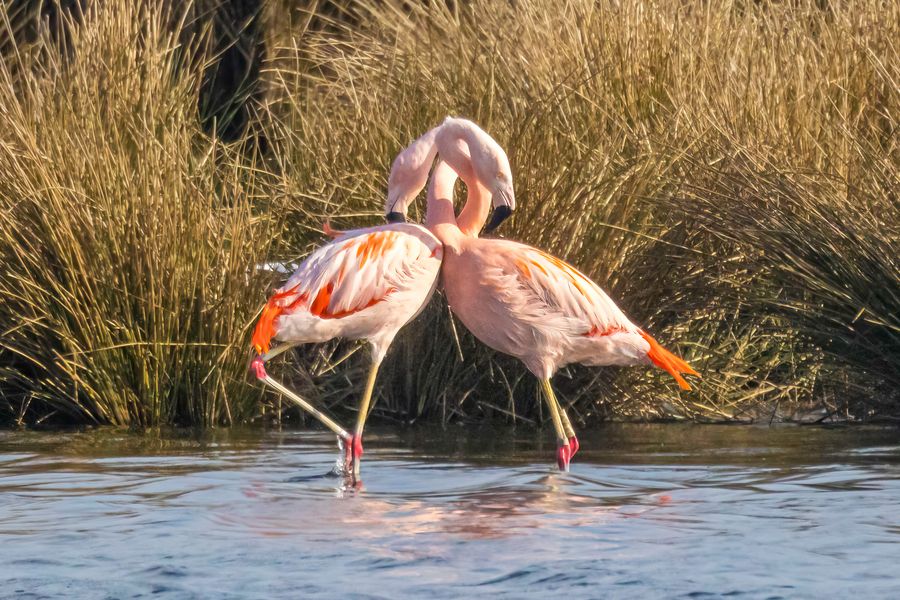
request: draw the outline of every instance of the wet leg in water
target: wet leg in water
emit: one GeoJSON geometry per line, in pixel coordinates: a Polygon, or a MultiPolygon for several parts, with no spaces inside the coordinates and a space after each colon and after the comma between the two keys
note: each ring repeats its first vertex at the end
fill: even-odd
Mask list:
{"type": "Polygon", "coordinates": [[[351,446],[352,436],[347,431],[326,415],[314,407],[307,401],[287,388],[267,374],[263,363],[295,346],[297,344],[283,344],[262,355],[258,355],[251,364],[251,368],[258,379],[268,386],[276,390],[295,403],[322,423],[337,435],[339,442],[339,446],[351,446]]]}
{"type": "Polygon", "coordinates": [[[561,411],[552,389],[549,379],[541,379],[544,393],[554,426],[557,438],[557,465],[561,471],[568,471],[569,462],[571,455],[569,443],[560,413],[561,411]]]}

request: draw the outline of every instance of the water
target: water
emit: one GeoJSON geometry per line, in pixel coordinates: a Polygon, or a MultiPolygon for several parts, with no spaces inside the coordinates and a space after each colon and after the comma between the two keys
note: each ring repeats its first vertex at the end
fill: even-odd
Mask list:
{"type": "Polygon", "coordinates": [[[142,436],[118,432],[56,433],[0,432],[0,598],[299,598],[546,597],[585,598],[748,598],[900,598],[900,432],[894,429],[856,428],[839,429],[658,425],[605,427],[585,434],[570,474],[553,472],[554,449],[547,430],[417,430],[398,434],[375,430],[367,441],[363,490],[343,489],[340,480],[322,476],[337,458],[333,437],[318,432],[223,432],[197,439],[184,432],[142,436]]]}

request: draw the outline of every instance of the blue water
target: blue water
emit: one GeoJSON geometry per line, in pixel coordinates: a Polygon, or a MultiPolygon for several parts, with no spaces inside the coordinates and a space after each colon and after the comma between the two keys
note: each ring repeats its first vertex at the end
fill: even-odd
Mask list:
{"type": "Polygon", "coordinates": [[[119,432],[55,433],[0,432],[0,597],[31,598],[453,598],[468,597],[549,598],[900,598],[900,431],[893,429],[859,428],[834,429],[664,425],[603,427],[582,436],[583,447],[567,475],[555,472],[549,431],[477,429],[374,431],[367,441],[362,490],[344,487],[340,478],[325,477],[338,455],[332,436],[317,432],[222,432],[197,438],[186,432],[139,435],[119,432]]]}

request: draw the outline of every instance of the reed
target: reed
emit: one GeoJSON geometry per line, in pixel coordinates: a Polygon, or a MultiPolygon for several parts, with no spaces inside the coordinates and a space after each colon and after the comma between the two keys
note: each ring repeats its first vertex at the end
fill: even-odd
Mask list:
{"type": "Polygon", "coordinates": [[[122,0],[91,5],[62,47],[47,31],[7,53],[0,71],[0,292],[0,390],[0,413],[19,423],[54,421],[144,426],[172,423],[208,425],[246,421],[259,414],[258,397],[243,377],[248,358],[245,340],[263,283],[251,267],[279,230],[277,199],[260,174],[259,156],[205,135],[197,122],[197,103],[202,59],[199,36],[186,47],[175,26],[183,15],[148,10],[146,5],[122,0]],[[271,212],[256,209],[263,204],[276,207],[271,212]]]}
{"type": "MultiPolygon", "coordinates": [[[[898,116],[900,112],[900,9],[888,3],[722,3],[703,7],[674,3],[559,2],[381,3],[374,8],[352,3],[334,20],[273,1],[266,10],[269,53],[262,75],[268,95],[251,133],[230,145],[208,137],[196,122],[199,68],[167,19],[116,0],[87,15],[62,54],[46,36],[26,47],[5,43],[0,99],[0,295],[0,414],[31,423],[58,412],[65,420],[146,425],[174,422],[209,425],[297,415],[246,384],[247,338],[257,309],[277,279],[252,270],[262,260],[294,261],[323,239],[317,230],[327,217],[337,226],[378,224],[390,161],[404,145],[451,113],[474,119],[495,136],[511,155],[519,209],[500,233],[544,248],[576,264],[604,287],[630,316],[704,374],[694,392],[685,394],[655,370],[567,368],[554,379],[577,420],[681,418],[718,420],[900,417],[900,249],[898,116]],[[268,143],[264,154],[250,139],[261,131],[268,143]]],[[[536,386],[517,362],[488,351],[454,322],[440,297],[396,341],[381,372],[376,416],[393,420],[496,418],[519,422],[541,420],[536,386]]],[[[305,349],[270,370],[292,380],[303,394],[338,412],[353,410],[364,376],[360,345],[344,342],[305,349]]]]}

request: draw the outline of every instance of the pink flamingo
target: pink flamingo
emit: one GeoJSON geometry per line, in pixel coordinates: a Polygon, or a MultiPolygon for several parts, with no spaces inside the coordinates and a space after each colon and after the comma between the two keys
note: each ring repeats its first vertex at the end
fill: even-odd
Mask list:
{"type": "MultiPolygon", "coordinates": [[[[283,286],[272,295],[263,309],[252,337],[252,345],[257,353],[251,368],[258,379],[298,404],[336,434],[346,449],[346,469],[358,482],[362,452],[362,437],[379,366],[398,331],[424,309],[435,288],[442,259],[442,246],[438,239],[424,227],[406,222],[403,214],[390,207],[397,207],[403,212],[424,184],[435,152],[427,148],[425,155],[407,151],[394,164],[397,173],[415,173],[427,159],[422,180],[394,179],[387,203],[388,225],[343,232],[335,231],[326,223],[324,232],[335,239],[311,253],[283,286]],[[333,420],[267,374],[263,363],[298,344],[328,341],[338,337],[369,340],[372,360],[354,431],[351,435],[333,420]],[[285,342],[278,347],[269,348],[273,339],[285,342]]],[[[489,146],[479,147],[469,144],[468,148],[476,157],[476,162],[491,170],[495,178],[492,195],[507,207],[511,201],[511,180],[502,181],[501,165],[496,163],[497,156],[505,157],[501,149],[489,146]]],[[[426,139],[430,144],[452,155],[461,149],[461,140],[452,125],[426,139]]],[[[478,175],[489,182],[488,171],[478,175]]]]}
{"type": "Polygon", "coordinates": [[[420,226],[403,222],[339,233],[326,226],[326,233],[336,238],[310,254],[282,287],[272,295],[263,309],[252,337],[252,344],[257,354],[251,367],[259,380],[290,398],[334,432],[346,448],[346,467],[355,481],[359,476],[359,462],[363,452],[362,435],[379,366],[398,331],[425,307],[435,288],[442,258],[442,246],[435,236],[420,226]],[[352,435],[305,400],[269,376],[263,363],[299,344],[327,341],[338,337],[367,340],[371,347],[371,365],[359,409],[355,430],[352,435]],[[272,349],[270,345],[273,339],[286,342],[272,349]]]}
{"type": "MultiPolygon", "coordinates": [[[[681,374],[698,375],[688,364],[661,346],[651,336],[631,322],[600,287],[571,265],[538,249],[512,241],[476,237],[488,216],[490,191],[484,185],[485,180],[497,188],[497,181],[504,183],[502,203],[509,210],[496,210],[487,231],[494,229],[514,208],[510,172],[504,151],[485,132],[470,122],[457,119],[445,122],[440,129],[451,123],[457,139],[463,139],[471,152],[471,160],[459,144],[439,160],[432,173],[428,193],[426,225],[444,245],[442,281],[451,310],[476,337],[491,348],[520,359],[541,382],[558,441],[557,464],[564,471],[580,445],[567,415],[556,398],[549,380],[559,368],[573,362],[592,366],[653,364],[671,373],[683,390],[691,389],[681,374]],[[457,220],[454,215],[453,192],[458,173],[469,187],[467,201],[457,220]]],[[[391,174],[391,181],[422,182],[429,165],[416,160],[401,160],[401,156],[427,157],[444,132],[434,130],[414,142],[394,163],[394,167],[410,167],[421,170],[415,173],[391,174]]],[[[399,204],[402,213],[407,206],[399,204]]]]}

